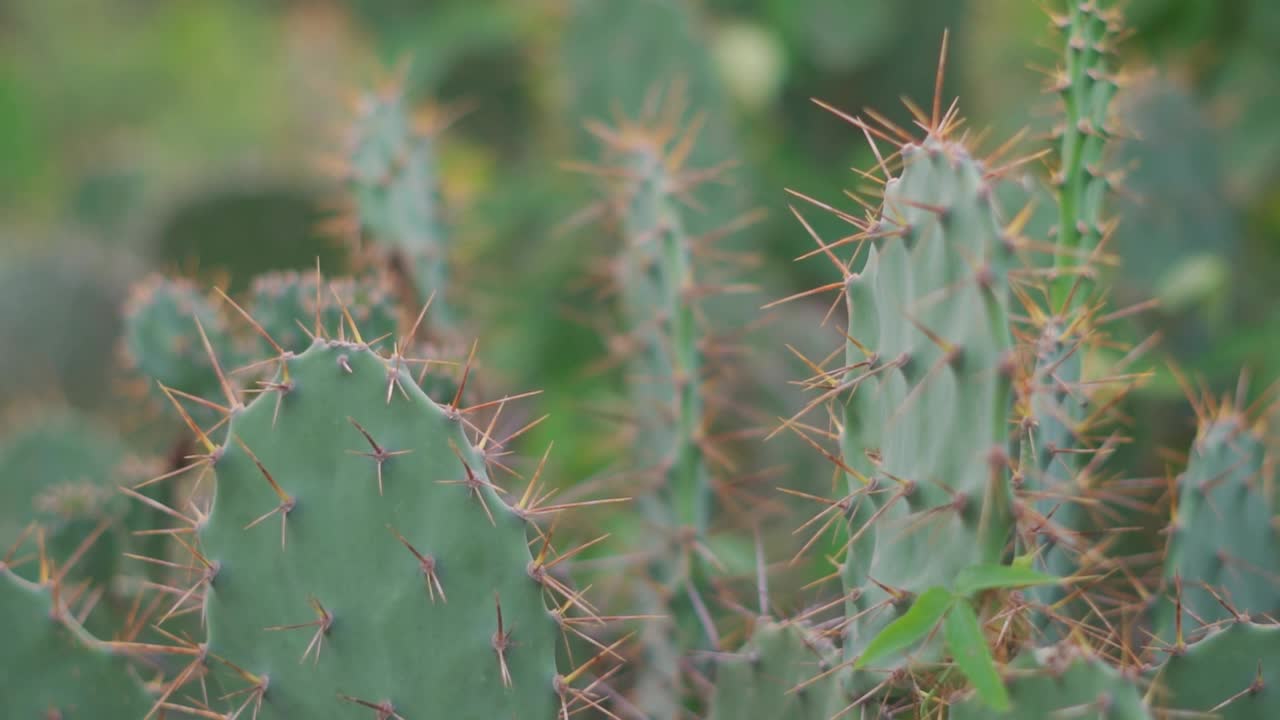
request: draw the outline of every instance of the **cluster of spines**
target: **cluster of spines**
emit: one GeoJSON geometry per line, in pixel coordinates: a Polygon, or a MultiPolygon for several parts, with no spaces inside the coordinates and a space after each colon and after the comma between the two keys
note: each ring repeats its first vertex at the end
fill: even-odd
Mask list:
{"type": "MultiPolygon", "coordinates": [[[[316,334],[326,328],[336,328],[338,340],[346,340],[347,328],[354,324],[363,330],[373,345],[397,334],[399,313],[392,291],[378,276],[334,278],[325,285],[318,274],[294,271],[280,271],[254,277],[245,306],[269,335],[284,348],[295,353],[304,351],[316,334]]],[[[260,352],[270,352],[270,346],[259,337],[260,352]]]]}
{"type": "MultiPolygon", "coordinates": [[[[222,509],[216,498],[207,507],[161,508],[181,524],[168,532],[192,557],[187,567],[188,585],[172,585],[169,591],[176,599],[164,617],[196,613],[210,621],[210,637],[205,641],[170,636],[174,646],[134,643],[125,645],[140,652],[162,652],[189,657],[189,663],[166,684],[152,710],[179,709],[208,717],[233,717],[251,707],[254,713],[272,712],[272,699],[298,698],[277,684],[273,694],[269,673],[251,671],[249,661],[221,655],[217,631],[220,622],[234,631],[234,617],[216,603],[219,575],[229,573],[224,581],[234,583],[237,567],[224,567],[205,545],[220,534],[225,548],[229,532],[239,543],[260,524],[280,522],[280,554],[297,547],[301,525],[290,530],[292,518],[324,511],[313,499],[294,496],[289,490],[305,482],[295,473],[282,473],[281,458],[305,467],[309,458],[298,448],[296,457],[277,449],[274,456],[265,448],[272,433],[282,432],[291,418],[290,405],[310,401],[337,414],[360,401],[342,391],[329,396],[315,376],[321,364],[335,382],[376,373],[376,382],[357,381],[387,408],[386,413],[439,415],[439,421],[458,435],[448,443],[461,469],[456,482],[495,528],[504,514],[532,532],[536,553],[530,556],[521,541],[518,545],[528,558],[520,569],[536,589],[532,596],[546,599],[551,607],[537,610],[566,635],[590,642],[600,651],[571,672],[548,676],[545,699],[558,697],[558,713],[564,717],[585,707],[601,707],[595,692],[572,687],[573,682],[606,659],[620,656],[615,646],[607,646],[592,637],[583,626],[604,622],[587,601],[561,578],[558,566],[578,551],[557,554],[550,545],[551,533],[541,528],[536,521],[574,507],[570,504],[551,505],[536,473],[520,499],[512,504],[502,498],[503,491],[489,480],[484,469],[505,443],[491,436],[497,414],[485,429],[470,422],[476,411],[503,407],[512,398],[460,408],[461,386],[452,403],[440,406],[420,393],[407,369],[424,361],[403,356],[400,342],[386,358],[370,350],[357,326],[351,325],[352,340],[328,340],[318,335],[308,350],[299,355],[282,347],[251,316],[233,305],[271,348],[274,356],[261,363],[275,368],[275,378],[261,383],[260,396],[246,406],[240,401],[239,394],[220,376],[225,405],[228,423],[228,440],[219,446],[186,413],[182,415],[206,452],[182,469],[182,474],[212,475],[218,483],[255,476],[279,501],[242,528],[226,526],[233,506],[244,504],[248,487],[222,499],[222,509]],[[226,685],[229,706],[214,708],[202,692],[180,696],[179,691],[192,683],[226,685]],[[474,445],[465,437],[463,427],[471,427],[480,440],[474,445]],[[396,410],[401,401],[410,410],[396,410]]],[[[533,643],[527,624],[522,630],[527,647],[519,650],[511,617],[530,617],[508,604],[505,621],[502,597],[492,598],[495,629],[488,641],[494,658],[493,667],[482,676],[495,678],[509,691],[513,686],[511,653],[521,652],[520,665],[527,668],[528,653],[541,651],[544,663],[555,664],[554,642],[533,643]]],[[[438,558],[408,540],[409,529],[390,526],[387,545],[396,545],[414,563],[424,588],[424,611],[436,601],[446,602],[451,588],[438,558]]],[[[374,483],[360,490],[377,494],[373,502],[377,504],[394,468],[409,451],[386,446],[354,418],[348,419],[350,433],[367,446],[356,454],[371,460],[374,483]]],[[[315,620],[297,625],[280,625],[278,629],[311,628],[303,657],[317,663],[330,631],[335,632],[342,610],[312,597],[315,620]]],[[[338,691],[337,698],[371,708],[384,717],[399,717],[393,700],[347,696],[338,691]]],[[[455,608],[483,608],[484,598],[462,598],[454,591],[455,608]]],[[[310,434],[326,432],[327,418],[306,417],[310,434]]],[[[155,506],[137,491],[156,481],[148,481],[124,492],[155,506]]],[[[340,449],[312,448],[314,455],[324,457],[340,449]]],[[[373,594],[376,588],[356,584],[351,591],[373,594]]],[[[450,539],[447,544],[466,546],[466,535],[450,539]]],[[[405,693],[412,693],[409,676],[391,676],[404,681],[405,693]]],[[[425,314],[425,307],[407,338],[412,338],[425,314]]],[[[283,571],[274,579],[286,582],[292,574],[283,571]]],[[[532,681],[527,675],[517,680],[527,688],[532,681]]],[[[180,473],[170,473],[156,480],[170,480],[180,473]]],[[[447,677],[449,671],[442,665],[438,677],[447,677]]],[[[455,584],[464,578],[453,572],[455,584]]],[[[260,647],[279,647],[264,641],[260,647]]],[[[158,558],[153,562],[172,564],[158,558]]]]}

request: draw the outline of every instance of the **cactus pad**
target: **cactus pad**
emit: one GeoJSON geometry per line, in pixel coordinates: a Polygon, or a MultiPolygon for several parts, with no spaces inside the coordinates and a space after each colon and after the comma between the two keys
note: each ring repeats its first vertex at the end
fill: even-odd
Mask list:
{"type": "Polygon", "coordinates": [[[837,715],[843,706],[838,672],[831,672],[839,663],[839,652],[826,640],[802,625],[765,620],[755,631],[747,645],[732,658],[720,661],[710,720],[775,720],[781,718],[800,720],[826,720],[837,715]]]}
{"type": "Polygon", "coordinates": [[[1156,676],[1153,703],[1176,717],[1210,717],[1220,720],[1249,720],[1280,717],[1280,626],[1231,621],[1223,628],[1212,631],[1207,637],[1171,655],[1156,676]]]}
{"type": "Polygon", "coordinates": [[[234,343],[225,319],[207,295],[200,293],[190,281],[154,275],[134,286],[125,307],[124,347],[129,364],[153,381],[158,381],[168,387],[194,395],[211,395],[217,392],[218,377],[209,354],[204,347],[199,328],[203,330],[217,356],[225,363],[235,363],[234,343]]]}
{"type": "Polygon", "coordinates": [[[436,151],[434,134],[422,131],[400,87],[394,84],[377,92],[367,93],[360,98],[357,120],[351,129],[347,157],[349,167],[348,180],[356,201],[359,226],[363,234],[382,246],[396,271],[409,280],[419,304],[424,304],[433,293],[440,293],[437,320],[444,320],[443,296],[447,273],[447,250],[441,213],[441,197],[436,168],[436,151]]]}
{"type": "MultiPolygon", "coordinates": [[[[389,290],[373,279],[342,278],[333,280],[318,288],[315,274],[286,271],[264,274],[254,279],[250,293],[248,309],[254,318],[283,349],[297,353],[304,351],[310,344],[309,332],[314,335],[316,326],[339,331],[339,337],[353,337],[344,312],[349,313],[362,338],[371,341],[392,335],[397,331],[398,309],[389,290]]],[[[259,349],[265,353],[274,350],[263,340],[259,349]]]]}
{"type": "Polygon", "coordinates": [[[1101,661],[1073,648],[1061,646],[1035,651],[1036,658],[1026,654],[1016,662],[1007,685],[1012,708],[1004,713],[996,713],[976,699],[969,699],[952,707],[949,720],[1041,720],[1047,718],[1070,718],[1084,720],[1151,720],[1153,716],[1145,705],[1137,682],[1101,661]]]}
{"type": "Polygon", "coordinates": [[[1213,418],[1205,420],[1197,433],[1186,470],[1180,478],[1177,501],[1164,568],[1165,582],[1180,584],[1164,593],[1155,618],[1157,633],[1168,645],[1177,641],[1176,594],[1182,605],[1182,634],[1189,634],[1203,625],[1233,618],[1232,610],[1257,617],[1280,613],[1280,558],[1274,550],[1280,546],[1275,520],[1277,506],[1272,485],[1274,468],[1262,439],[1239,412],[1226,406],[1213,418]]]}
{"type": "Polygon", "coordinates": [[[0,562],[0,635],[5,639],[0,645],[0,703],[5,717],[18,719],[57,718],[64,720],[139,720],[146,715],[151,705],[141,683],[131,673],[124,658],[113,652],[87,634],[64,607],[58,604],[52,583],[34,584],[16,576],[0,562]]]}
{"type": "MultiPolygon", "coordinates": [[[[0,548],[17,541],[27,524],[34,520],[44,529],[48,555],[57,562],[65,561],[95,532],[102,532],[71,572],[73,580],[89,579],[96,586],[108,583],[117,572],[124,532],[112,526],[128,509],[126,500],[116,492],[112,483],[127,451],[117,437],[84,418],[71,412],[59,412],[40,418],[25,417],[0,445],[0,548]],[[100,523],[109,526],[103,531],[98,530],[100,523]]],[[[24,567],[13,570],[32,581],[34,569],[24,567]]]]}
{"type": "Polygon", "coordinates": [[[1013,251],[1005,240],[986,169],[959,144],[931,135],[924,143],[903,145],[901,175],[888,180],[879,220],[865,231],[873,242],[861,272],[849,275],[846,282],[850,318],[845,380],[828,394],[849,391],[842,442],[854,492],[849,502],[853,537],[844,572],[852,618],[845,655],[853,659],[879,630],[906,610],[915,596],[931,587],[953,587],[957,574],[970,565],[1001,562],[1012,537],[1013,522],[1010,480],[1012,369],[1007,277],[1013,251]]]}
{"type": "Polygon", "coordinates": [[[554,718],[564,692],[556,668],[559,617],[547,605],[552,573],[529,553],[527,513],[508,506],[486,476],[484,457],[468,443],[458,411],[436,405],[416,387],[407,372],[362,345],[320,339],[300,355],[280,357],[283,368],[272,389],[232,414],[227,443],[212,453],[217,492],[207,517],[197,522],[198,560],[203,568],[203,612],[208,619],[207,661],[219,681],[239,702],[261,703],[260,719],[344,716],[369,707],[381,717],[554,718]]]}

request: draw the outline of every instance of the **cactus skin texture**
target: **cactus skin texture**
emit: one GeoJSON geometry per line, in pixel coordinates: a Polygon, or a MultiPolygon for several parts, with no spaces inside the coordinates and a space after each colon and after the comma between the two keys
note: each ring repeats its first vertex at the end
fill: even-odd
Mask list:
{"type": "MultiPolygon", "coordinates": [[[[1003,562],[1013,531],[1010,473],[1012,391],[1007,273],[1012,256],[997,215],[986,170],[960,145],[933,134],[922,143],[903,146],[901,176],[888,180],[879,222],[866,233],[878,238],[868,252],[865,267],[845,280],[850,317],[845,380],[829,394],[852,389],[846,408],[842,443],[854,493],[847,499],[853,535],[844,570],[850,625],[844,655],[852,660],[883,627],[906,611],[917,594],[936,586],[953,587],[956,575],[968,566],[1003,562]]],[[[856,685],[881,683],[883,672],[865,673],[856,685]]],[[[936,643],[915,655],[919,659],[937,655],[936,643]]]]}
{"type": "Polygon", "coordinates": [[[839,664],[839,652],[828,641],[800,623],[778,622],[763,617],[748,643],[734,657],[719,661],[713,703],[709,720],[825,720],[837,716],[843,706],[839,673],[835,672],[814,680],[839,664]]]}
{"type": "Polygon", "coordinates": [[[433,315],[435,322],[447,324],[453,320],[444,300],[448,258],[439,181],[436,172],[436,130],[424,131],[410,108],[401,83],[393,82],[376,91],[364,94],[359,101],[357,120],[351,129],[347,154],[347,182],[355,199],[358,225],[362,235],[379,244],[390,264],[390,268],[411,290],[419,307],[436,293],[433,315]]]}
{"type": "Polygon", "coordinates": [[[318,340],[300,356],[284,355],[273,390],[232,413],[227,444],[210,452],[217,484],[212,509],[197,525],[198,557],[204,568],[203,612],[207,620],[207,664],[227,693],[242,690],[235,702],[261,703],[259,719],[333,717],[371,708],[382,718],[555,718],[561,687],[556,668],[558,617],[544,602],[552,574],[529,555],[527,512],[506,505],[486,477],[483,455],[466,440],[459,410],[437,406],[416,387],[407,371],[359,344],[318,340]]]}
{"type": "Polygon", "coordinates": [[[1011,669],[1012,679],[1006,683],[1013,708],[1001,714],[973,698],[959,703],[951,708],[949,720],[1042,720],[1046,718],[1070,718],[1082,720],[1155,720],[1146,705],[1137,682],[1098,658],[1091,657],[1083,651],[1065,646],[1060,646],[1027,653],[1019,658],[1011,669]]]}
{"type": "Polygon", "coordinates": [[[1192,446],[1188,466],[1179,480],[1178,496],[1164,568],[1165,581],[1173,586],[1173,592],[1165,592],[1156,608],[1155,624],[1157,635],[1170,645],[1180,640],[1179,628],[1185,632],[1234,617],[1233,612],[1258,617],[1280,615],[1280,558],[1275,551],[1280,544],[1274,520],[1277,506],[1272,485],[1274,466],[1261,436],[1240,412],[1227,403],[1203,421],[1192,446]],[[1177,620],[1177,600],[1182,604],[1181,624],[1177,620]]]}
{"type": "Polygon", "coordinates": [[[57,718],[64,720],[140,720],[148,713],[150,701],[141,683],[131,674],[124,657],[88,635],[59,601],[53,589],[57,580],[37,584],[18,577],[0,562],[0,635],[4,640],[0,645],[0,703],[5,717],[17,719],[57,718]]]}
{"type": "Polygon", "coordinates": [[[1193,644],[1173,651],[1155,676],[1152,704],[1169,711],[1171,717],[1210,717],[1220,720],[1253,720],[1280,717],[1280,626],[1273,624],[1259,624],[1243,620],[1232,620],[1193,644]]]}
{"type": "Polygon", "coordinates": [[[225,318],[207,295],[199,292],[190,280],[153,275],[134,286],[124,309],[125,320],[124,345],[128,363],[152,381],[157,381],[169,388],[193,395],[210,396],[218,391],[218,377],[200,334],[201,327],[216,355],[225,363],[235,364],[237,356],[233,339],[225,318]]]}
{"type": "MultiPolygon", "coordinates": [[[[399,311],[391,292],[374,278],[335,278],[320,287],[315,274],[285,271],[264,274],[254,278],[248,300],[248,310],[274,341],[287,351],[301,353],[309,346],[317,327],[339,329],[339,339],[350,336],[344,310],[350,314],[361,335],[372,343],[376,339],[394,336],[397,330],[399,311]]],[[[269,353],[274,349],[264,339],[259,345],[260,353],[269,353]]]]}

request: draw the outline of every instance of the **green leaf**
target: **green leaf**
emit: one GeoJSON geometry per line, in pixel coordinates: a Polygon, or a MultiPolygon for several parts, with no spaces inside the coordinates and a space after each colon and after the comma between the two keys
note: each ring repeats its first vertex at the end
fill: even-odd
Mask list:
{"type": "Polygon", "coordinates": [[[899,618],[888,625],[874,638],[870,641],[854,667],[860,669],[869,664],[906,649],[930,633],[950,607],[955,597],[944,588],[936,587],[927,590],[919,595],[910,609],[899,618]]]}
{"type": "Polygon", "coordinates": [[[967,597],[979,591],[996,588],[1010,588],[1052,584],[1059,582],[1059,578],[1039,572],[1027,567],[989,564],[966,567],[957,574],[955,592],[967,597]]]}
{"type": "Polygon", "coordinates": [[[967,601],[956,602],[944,621],[944,636],[956,665],[973,686],[981,699],[997,711],[1007,711],[1010,706],[1010,701],[984,637],[977,615],[967,601]]]}

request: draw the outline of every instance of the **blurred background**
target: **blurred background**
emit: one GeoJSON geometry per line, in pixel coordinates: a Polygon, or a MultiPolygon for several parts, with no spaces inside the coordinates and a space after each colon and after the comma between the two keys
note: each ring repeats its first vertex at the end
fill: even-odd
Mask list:
{"type": "MultiPolygon", "coordinates": [[[[798,301],[764,314],[762,304],[835,279],[823,260],[792,261],[814,245],[788,210],[787,188],[838,203],[874,159],[857,130],[811,102],[813,97],[854,113],[871,106],[901,125],[911,121],[899,97],[929,102],[944,27],[952,32],[945,95],[957,95],[970,129],[991,129],[990,148],[1025,127],[1027,151],[1039,150],[1056,116],[1043,71],[1058,64],[1058,42],[1039,3],[1014,0],[320,0],[6,0],[0,4],[0,384],[1,432],[18,430],[43,413],[71,410],[115,425],[132,410],[119,391],[120,309],[129,287],[153,270],[180,273],[236,291],[263,270],[323,266],[329,274],[343,273],[348,247],[323,228],[342,186],[326,172],[352,113],[351,99],[404,60],[410,97],[466,109],[437,143],[457,307],[463,308],[493,393],[542,388],[529,413],[553,415],[525,438],[535,455],[554,437],[558,476],[572,484],[609,470],[613,446],[588,411],[618,398],[618,379],[587,371],[607,353],[607,338],[575,312],[595,296],[587,278],[610,242],[591,225],[569,222],[600,196],[594,177],[565,170],[566,163],[592,161],[600,150],[582,123],[637,112],[651,89],[680,79],[690,108],[707,116],[691,162],[704,168],[734,159],[731,186],[711,187],[693,224],[704,232],[758,209],[764,219],[735,234],[734,245],[759,255],[759,264],[741,267],[741,281],[757,284],[756,294],[728,296],[710,311],[711,326],[762,328],[750,359],[752,424],[765,424],[804,400],[788,381],[808,374],[783,343],[820,358],[840,340],[820,325],[831,298],[798,301]]],[[[1189,409],[1166,367],[1171,360],[1219,391],[1233,386],[1240,367],[1251,367],[1258,389],[1280,375],[1280,140],[1279,136],[1280,4],[1272,0],[1129,0],[1123,56],[1126,81],[1116,106],[1122,137],[1113,145],[1110,165],[1127,176],[1110,209],[1123,218],[1113,245],[1124,261],[1112,279],[1117,307],[1155,296],[1163,306],[1130,322],[1131,341],[1159,332],[1163,341],[1146,366],[1161,371],[1131,400],[1139,444],[1183,447],[1193,428],[1189,409]]],[[[1162,472],[1161,457],[1130,458],[1126,473],[1162,472]]],[[[761,465],[794,458],[795,447],[776,443],[761,465]]],[[[837,238],[841,228],[810,212],[818,231],[837,238]]],[[[823,479],[830,472],[787,464],[790,473],[823,479]]]]}

